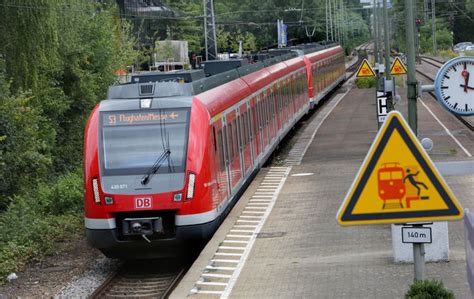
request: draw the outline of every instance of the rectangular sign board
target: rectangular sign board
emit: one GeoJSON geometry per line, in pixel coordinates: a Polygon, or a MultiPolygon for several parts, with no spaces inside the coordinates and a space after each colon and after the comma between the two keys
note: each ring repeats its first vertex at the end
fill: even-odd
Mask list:
{"type": "Polygon", "coordinates": [[[432,239],[431,228],[429,227],[402,227],[402,242],[405,243],[432,243],[432,239]]]}
{"type": "Polygon", "coordinates": [[[377,91],[377,113],[378,121],[379,123],[383,123],[387,117],[388,113],[387,104],[387,97],[385,93],[380,91],[377,91]]]}
{"type": "Polygon", "coordinates": [[[467,277],[470,287],[472,297],[474,298],[474,213],[471,213],[466,209],[464,218],[465,230],[465,237],[466,255],[466,259],[467,277]]]}

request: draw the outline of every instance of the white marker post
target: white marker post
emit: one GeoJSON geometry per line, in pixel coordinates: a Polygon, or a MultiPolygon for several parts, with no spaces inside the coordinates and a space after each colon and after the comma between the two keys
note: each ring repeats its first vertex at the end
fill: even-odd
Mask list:
{"type": "Polygon", "coordinates": [[[402,243],[412,243],[413,245],[414,268],[415,276],[415,280],[425,280],[425,254],[424,243],[432,243],[432,239],[431,228],[427,227],[423,227],[423,224],[413,224],[412,226],[402,227],[402,243]]]}

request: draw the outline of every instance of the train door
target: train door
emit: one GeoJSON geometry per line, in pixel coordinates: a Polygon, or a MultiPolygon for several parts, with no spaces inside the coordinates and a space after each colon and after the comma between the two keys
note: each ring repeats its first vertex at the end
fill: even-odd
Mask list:
{"type": "Polygon", "coordinates": [[[275,140],[278,133],[278,107],[277,109],[278,102],[277,97],[278,99],[278,91],[279,93],[278,86],[276,85],[274,86],[273,95],[271,99],[271,111],[273,127],[273,138],[271,139],[275,138],[275,140]]]}
{"type": "Polygon", "coordinates": [[[261,142],[259,132],[258,111],[258,106],[257,97],[255,97],[251,99],[251,118],[252,132],[254,137],[253,140],[253,145],[255,156],[256,159],[259,155],[261,151],[261,142]]]}
{"type": "MultiPolygon", "coordinates": [[[[237,143],[238,153],[240,161],[240,177],[239,179],[243,177],[245,175],[244,146],[245,146],[244,141],[243,125],[242,121],[243,119],[243,115],[238,108],[235,122],[235,126],[234,130],[236,143],[237,143]]],[[[242,107],[244,106],[243,104],[242,107]]]]}
{"type": "Polygon", "coordinates": [[[266,149],[269,144],[270,138],[270,131],[269,114],[269,110],[268,106],[269,102],[269,97],[271,90],[267,90],[266,93],[264,93],[263,97],[262,106],[264,118],[264,149],[266,149]]]}
{"type": "Polygon", "coordinates": [[[249,114],[250,110],[248,104],[249,103],[245,103],[240,106],[240,125],[242,136],[243,159],[242,163],[243,167],[243,175],[247,174],[251,167],[252,163],[252,150],[250,133],[249,114]]]}
{"type": "Polygon", "coordinates": [[[269,90],[267,100],[268,121],[269,140],[269,144],[271,144],[271,140],[272,142],[274,136],[275,136],[274,119],[273,103],[274,99],[274,86],[272,86],[269,90]]]}
{"type": "Polygon", "coordinates": [[[218,119],[214,124],[213,128],[213,132],[215,140],[215,150],[214,161],[216,176],[216,180],[218,196],[221,202],[225,200],[230,194],[230,186],[231,186],[228,166],[229,162],[226,141],[226,128],[224,119],[218,119]]]}
{"type": "Polygon", "coordinates": [[[275,117],[276,127],[276,131],[279,132],[281,128],[281,102],[283,90],[283,86],[282,81],[278,81],[276,87],[277,85],[277,87],[275,95],[275,117]]]}
{"type": "Polygon", "coordinates": [[[258,132],[260,143],[260,152],[263,152],[265,147],[265,139],[264,121],[263,100],[263,94],[258,96],[257,97],[257,106],[256,104],[257,110],[257,114],[258,132]]]}
{"type": "Polygon", "coordinates": [[[257,143],[253,140],[255,140],[254,121],[253,123],[254,118],[253,117],[252,100],[250,100],[247,104],[247,118],[249,133],[249,144],[251,155],[250,163],[252,166],[254,162],[257,155],[256,154],[256,149],[255,144],[257,143]]]}
{"type": "Polygon", "coordinates": [[[241,171],[240,156],[238,134],[237,116],[236,111],[231,111],[226,115],[227,137],[227,141],[229,152],[229,164],[231,181],[231,185],[232,189],[236,186],[239,181],[241,177],[241,171]]]}

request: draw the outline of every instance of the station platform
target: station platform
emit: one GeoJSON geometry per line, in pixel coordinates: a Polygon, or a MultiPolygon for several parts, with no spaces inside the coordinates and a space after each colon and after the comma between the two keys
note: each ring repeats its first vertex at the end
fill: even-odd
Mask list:
{"type": "MultiPolygon", "coordinates": [[[[375,97],[374,89],[353,89],[349,83],[309,120],[305,130],[313,130],[308,145],[298,147],[304,155],[300,162],[262,169],[173,293],[170,298],[388,298],[403,298],[414,278],[413,264],[394,264],[393,259],[390,224],[342,227],[337,224],[336,214],[377,132],[375,97]]],[[[474,153],[474,135],[432,99],[425,98],[418,102],[419,137],[430,137],[435,143],[430,155],[435,162],[473,159],[467,153],[474,153]],[[465,150],[461,149],[456,140],[460,141],[465,150]]],[[[461,221],[449,222],[450,262],[426,263],[426,278],[442,280],[445,286],[455,293],[456,298],[471,298],[466,277],[466,269],[463,226],[461,221]]],[[[474,175],[444,176],[447,182],[463,208],[474,210],[474,175]]],[[[402,93],[402,102],[396,106],[406,117],[406,98],[402,93]]]]}

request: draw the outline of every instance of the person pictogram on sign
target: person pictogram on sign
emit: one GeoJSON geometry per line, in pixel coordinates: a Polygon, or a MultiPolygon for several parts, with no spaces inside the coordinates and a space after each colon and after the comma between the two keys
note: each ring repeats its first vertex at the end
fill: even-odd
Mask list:
{"type": "Polygon", "coordinates": [[[419,197],[421,190],[421,188],[417,185],[419,185],[423,186],[425,190],[428,190],[428,187],[422,182],[416,181],[415,178],[419,173],[419,171],[418,170],[415,174],[411,173],[410,169],[406,169],[406,172],[408,174],[404,177],[403,182],[405,185],[405,182],[408,178],[408,180],[417,190],[417,194],[419,197]]]}

